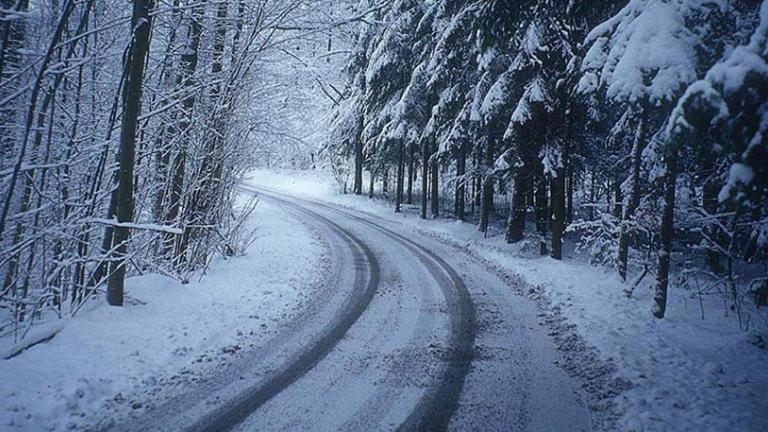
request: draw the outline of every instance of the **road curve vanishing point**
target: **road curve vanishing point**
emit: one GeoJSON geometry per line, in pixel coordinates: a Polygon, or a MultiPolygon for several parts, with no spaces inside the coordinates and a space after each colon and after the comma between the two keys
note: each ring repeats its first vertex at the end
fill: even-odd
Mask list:
{"type": "Polygon", "coordinates": [[[317,206],[353,219],[378,231],[399,243],[416,255],[434,278],[439,281],[447,278],[449,283],[439,283],[446,300],[449,312],[451,334],[448,343],[448,353],[440,375],[425,392],[406,419],[396,430],[403,431],[439,431],[446,430],[456,407],[472,362],[476,329],[474,304],[467,288],[460,275],[438,255],[413,241],[377,223],[353,213],[325,203],[297,198],[272,190],[260,188],[246,190],[254,192],[280,203],[294,207],[303,207],[295,202],[317,206]]]}
{"type": "Polygon", "coordinates": [[[362,294],[348,306],[341,318],[305,351],[301,353],[262,385],[248,390],[201,419],[186,430],[193,432],[213,432],[229,430],[239,424],[266,402],[307,373],[315,365],[324,358],[341,339],[369,306],[376,293],[380,278],[380,268],[377,260],[370,247],[353,234],[327,218],[300,206],[280,199],[280,204],[288,206],[327,225],[342,238],[356,257],[366,262],[367,278],[359,267],[355,273],[355,287],[362,287],[365,283],[365,288],[362,294]]]}

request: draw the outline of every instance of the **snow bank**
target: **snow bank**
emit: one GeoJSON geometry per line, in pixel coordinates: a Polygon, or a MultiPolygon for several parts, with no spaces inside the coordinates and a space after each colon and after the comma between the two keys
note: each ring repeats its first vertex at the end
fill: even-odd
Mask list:
{"type": "MultiPolygon", "coordinates": [[[[125,410],[140,408],[142,391],[181,373],[192,373],[209,361],[225,361],[227,354],[263,339],[274,327],[291,318],[312,295],[310,282],[326,249],[308,230],[277,208],[261,202],[248,223],[258,236],[245,255],[225,262],[215,262],[205,277],[185,285],[159,275],[147,275],[127,280],[128,307],[116,308],[100,304],[70,320],[53,339],[30,348],[12,359],[0,361],[0,431],[22,431],[78,429],[91,416],[98,416],[107,400],[122,402],[125,410]],[[285,272],[285,262],[291,262],[292,272],[285,272]]],[[[0,341],[8,346],[12,341],[0,341]]]]}
{"type": "Polygon", "coordinates": [[[589,265],[578,256],[569,256],[562,262],[539,257],[527,249],[506,244],[501,230],[492,233],[484,240],[473,225],[444,219],[425,222],[417,218],[415,209],[407,209],[405,214],[395,215],[389,202],[348,195],[336,195],[331,176],[318,171],[304,172],[275,172],[259,171],[253,173],[251,182],[290,193],[329,201],[395,221],[414,230],[453,244],[512,273],[520,275],[531,285],[540,287],[550,310],[560,312],[579,336],[597,349],[603,359],[614,364],[621,379],[629,383],[616,402],[622,414],[617,429],[629,431],[768,431],[768,398],[765,392],[768,387],[768,350],[757,348],[754,338],[740,330],[735,316],[725,316],[722,304],[701,303],[689,293],[672,288],[667,318],[657,321],[650,313],[652,290],[646,285],[637,288],[633,299],[624,297],[622,284],[614,274],[589,265]]]}

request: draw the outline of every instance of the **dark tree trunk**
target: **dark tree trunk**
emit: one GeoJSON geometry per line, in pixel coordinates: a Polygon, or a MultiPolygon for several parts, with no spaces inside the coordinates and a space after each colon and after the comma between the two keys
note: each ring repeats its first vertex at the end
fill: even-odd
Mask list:
{"type": "MultiPolygon", "coordinates": [[[[562,259],[563,238],[568,217],[566,207],[566,177],[570,169],[571,122],[570,117],[570,108],[566,108],[565,126],[562,157],[562,166],[557,169],[557,177],[552,180],[552,189],[551,193],[552,203],[552,221],[553,227],[551,246],[551,257],[558,260],[562,259]]],[[[572,186],[569,195],[569,201],[572,200],[572,186]]]]}
{"type": "MultiPolygon", "coordinates": [[[[218,3],[213,29],[212,48],[211,57],[212,61],[210,75],[215,82],[210,89],[209,98],[212,112],[207,116],[203,139],[204,152],[198,174],[199,184],[192,192],[188,204],[184,207],[186,221],[193,226],[210,225],[215,225],[218,221],[216,209],[221,188],[221,177],[224,161],[225,109],[226,102],[222,100],[224,76],[224,56],[227,42],[228,6],[226,2],[218,3]]],[[[177,261],[180,265],[186,258],[190,242],[201,235],[202,229],[186,227],[179,243],[177,254],[177,261]]]]}
{"type": "Polygon", "coordinates": [[[398,166],[396,178],[396,199],[395,212],[397,213],[401,212],[401,207],[403,200],[404,195],[405,157],[405,153],[404,144],[401,140],[399,144],[398,161],[398,166]]]}
{"type": "Polygon", "coordinates": [[[363,164],[364,160],[363,149],[363,144],[361,138],[358,136],[355,141],[355,168],[354,185],[353,189],[355,195],[363,195],[363,164]]]}
{"type": "Polygon", "coordinates": [[[653,315],[660,319],[664,317],[666,309],[671,257],[671,248],[674,231],[674,215],[677,169],[677,157],[673,154],[667,155],[667,171],[664,178],[664,205],[660,235],[661,243],[661,249],[658,259],[658,269],[656,285],[654,296],[654,302],[653,315]]]}
{"type": "MultiPolygon", "coordinates": [[[[180,213],[186,170],[187,149],[191,147],[191,133],[192,117],[197,98],[196,94],[192,90],[197,82],[195,76],[199,59],[199,50],[203,25],[204,10],[202,6],[196,6],[190,15],[187,33],[187,46],[181,58],[181,73],[178,78],[179,84],[183,85],[185,97],[182,104],[183,110],[178,128],[180,135],[179,144],[171,166],[172,178],[168,212],[167,213],[167,222],[176,223],[180,213]]],[[[177,267],[184,262],[186,249],[183,245],[180,245],[174,256],[174,263],[177,267]]],[[[173,247],[174,238],[173,234],[165,234],[164,248],[167,252],[173,247]]]]}
{"type": "Polygon", "coordinates": [[[429,189],[428,178],[429,172],[430,146],[425,138],[422,142],[422,177],[421,181],[422,185],[421,196],[422,196],[421,205],[421,212],[420,216],[423,220],[427,218],[428,195],[429,189]]]}
{"type": "MultiPolygon", "coordinates": [[[[474,166],[477,173],[478,172],[475,176],[475,193],[472,200],[473,204],[473,212],[480,208],[482,204],[483,196],[482,192],[484,181],[484,177],[479,173],[479,169],[480,163],[477,159],[474,166]]],[[[491,193],[489,199],[489,215],[493,210],[493,193],[491,193]]]]}
{"type": "Polygon", "coordinates": [[[569,224],[573,222],[574,212],[574,205],[573,201],[574,195],[574,176],[572,171],[570,167],[566,166],[566,178],[567,182],[566,187],[566,224],[569,224]]]}
{"type": "Polygon", "coordinates": [[[389,194],[389,169],[385,168],[383,172],[382,183],[382,190],[383,196],[384,198],[388,198],[389,194]]]}
{"type": "Polygon", "coordinates": [[[617,263],[619,275],[623,281],[626,281],[627,274],[630,234],[627,224],[627,222],[633,218],[636,210],[639,206],[641,197],[641,170],[642,154],[646,144],[645,139],[645,131],[647,114],[647,110],[643,109],[642,117],[639,124],[635,141],[632,151],[631,183],[632,187],[631,193],[628,204],[623,216],[623,222],[620,234],[618,248],[618,256],[617,263]]]}
{"type": "Polygon", "coordinates": [[[552,200],[553,222],[553,226],[551,250],[551,257],[558,260],[562,260],[562,242],[565,225],[565,171],[561,168],[557,170],[557,177],[552,182],[552,200]]]}
{"type": "Polygon", "coordinates": [[[370,176],[369,183],[368,198],[373,198],[374,196],[375,179],[376,175],[372,166],[369,171],[370,176]]]}
{"type": "Polygon", "coordinates": [[[457,179],[456,183],[454,212],[455,216],[458,220],[465,220],[465,206],[466,184],[465,173],[466,175],[466,148],[464,144],[461,144],[457,149],[456,172],[457,179]]]}
{"type": "Polygon", "coordinates": [[[535,196],[536,224],[537,232],[543,236],[547,236],[549,225],[549,207],[547,182],[542,172],[538,174],[535,183],[535,196]]]}
{"type": "Polygon", "coordinates": [[[512,201],[512,213],[509,219],[506,234],[506,242],[513,243],[521,241],[524,237],[525,225],[525,218],[527,209],[526,200],[529,188],[529,180],[524,166],[515,174],[515,182],[512,201]]]}
{"type": "MultiPolygon", "coordinates": [[[[141,110],[142,88],[146,58],[148,54],[152,17],[150,13],[154,6],[154,0],[135,0],[133,4],[132,25],[134,29],[133,42],[126,65],[129,70],[123,94],[123,116],[121,130],[119,157],[119,168],[116,215],[118,223],[132,223],[134,207],[133,184],[133,172],[135,160],[135,149],[138,118],[141,110]]],[[[114,257],[108,282],[107,298],[109,305],[122,306],[126,267],[125,259],[130,231],[128,227],[120,225],[114,228],[114,257]]]]}
{"type": "MultiPolygon", "coordinates": [[[[18,50],[24,46],[26,35],[26,23],[24,18],[8,20],[4,12],[0,22],[1,40],[0,55],[0,81],[6,84],[6,79],[14,74],[20,65],[22,57],[18,50]]],[[[17,135],[15,129],[17,112],[12,104],[8,104],[0,110],[0,154],[7,155],[12,154],[17,135]]],[[[27,13],[29,0],[2,0],[0,4],[4,11],[27,13]]],[[[13,90],[3,88],[0,92],[0,98],[4,98],[13,90]]]]}
{"type": "MultiPolygon", "coordinates": [[[[438,159],[435,155],[432,159],[431,170],[431,176],[430,180],[431,184],[431,209],[432,217],[435,218],[439,216],[439,166],[438,159]]],[[[433,149],[433,154],[436,155],[436,149],[433,149]]]]}
{"type": "Polygon", "coordinates": [[[612,183],[614,199],[614,205],[612,214],[614,218],[618,219],[622,219],[623,207],[623,195],[621,185],[621,181],[617,178],[612,183]]]}
{"type": "Polygon", "coordinates": [[[408,167],[408,173],[407,196],[407,204],[413,204],[413,190],[415,170],[415,147],[412,143],[408,145],[409,152],[408,167]]]}
{"type": "Polygon", "coordinates": [[[489,175],[494,166],[495,156],[494,139],[489,136],[487,147],[485,150],[483,163],[485,170],[485,175],[481,182],[482,188],[480,206],[480,220],[478,230],[487,235],[490,216],[493,209],[493,199],[494,189],[493,184],[494,180],[493,176],[489,175]]]}
{"type": "MultiPolygon", "coordinates": [[[[719,203],[717,195],[720,189],[718,182],[713,173],[714,169],[711,162],[707,161],[704,167],[704,172],[708,177],[703,186],[703,195],[702,200],[703,207],[708,215],[717,215],[719,203]]],[[[713,273],[718,274],[722,273],[723,269],[721,263],[721,258],[720,254],[716,248],[721,242],[721,235],[720,230],[716,224],[712,223],[707,225],[704,229],[705,234],[713,244],[706,250],[706,261],[708,266],[713,273]]]]}

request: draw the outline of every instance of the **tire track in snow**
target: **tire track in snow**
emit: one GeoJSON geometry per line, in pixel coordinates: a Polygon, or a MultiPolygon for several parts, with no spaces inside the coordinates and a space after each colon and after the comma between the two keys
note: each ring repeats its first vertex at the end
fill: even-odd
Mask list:
{"type": "MultiPolygon", "coordinates": [[[[297,356],[262,385],[248,390],[233,400],[221,406],[217,410],[201,419],[187,430],[198,432],[210,432],[230,430],[242,422],[262,405],[303,376],[325,357],[342,338],[368,307],[375,295],[379,285],[380,275],[380,267],[378,261],[370,248],[361,240],[331,220],[301,206],[276,197],[269,197],[276,201],[325,224],[338,234],[350,248],[355,258],[355,287],[364,289],[361,296],[344,310],[345,314],[308,349],[297,356]],[[368,265],[360,265],[364,260],[368,265]]],[[[245,187],[244,191],[255,192],[245,187]]]]}
{"type": "Polygon", "coordinates": [[[439,283],[448,304],[451,329],[451,333],[445,367],[434,385],[430,386],[403,423],[398,427],[398,431],[441,431],[447,429],[452,415],[456,410],[465,379],[469,372],[473,355],[476,328],[474,303],[462,278],[453,268],[438,255],[419,244],[375,222],[348,211],[317,201],[298,198],[265,188],[253,189],[247,189],[284,202],[281,197],[318,206],[358,221],[386,235],[396,241],[415,254],[439,283]],[[449,283],[445,283],[446,275],[449,283]]]}

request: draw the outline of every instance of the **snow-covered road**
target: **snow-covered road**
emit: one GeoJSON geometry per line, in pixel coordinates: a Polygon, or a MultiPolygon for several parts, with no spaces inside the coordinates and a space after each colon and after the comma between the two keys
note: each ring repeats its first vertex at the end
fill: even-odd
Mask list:
{"type": "Polygon", "coordinates": [[[201,282],[177,288],[171,280],[159,300],[153,294],[158,284],[145,277],[131,282],[131,294],[151,301],[145,306],[125,309],[140,316],[135,329],[113,316],[115,308],[98,307],[65,329],[49,343],[36,346],[4,364],[3,376],[27,385],[14,385],[3,422],[14,430],[163,431],[358,431],[391,430],[587,431],[593,426],[580,387],[556,364],[562,359],[535,304],[521,294],[523,283],[505,278],[464,250],[419,233],[395,221],[321,201],[289,195],[273,190],[244,188],[245,193],[256,194],[264,201],[257,216],[264,228],[249,254],[228,263],[218,263],[201,282]],[[50,363],[81,364],[83,356],[101,361],[93,368],[74,367],[75,374],[61,375],[44,366],[50,363]],[[94,320],[107,324],[96,341],[79,328],[94,320]],[[46,396],[46,402],[38,410],[33,398],[46,396]]]}
{"type": "MultiPolygon", "coordinates": [[[[165,420],[192,430],[223,430],[237,424],[236,430],[444,430],[518,430],[533,431],[590,430],[589,414],[572,380],[555,364],[559,355],[542,325],[532,302],[515,294],[503,280],[459,251],[388,222],[323,203],[262,191],[261,195],[318,227],[333,246],[336,278],[321,309],[271,351],[239,372],[242,376],[224,391],[210,392],[182,412],[189,413],[179,418],[177,409],[165,420]],[[211,413],[199,420],[194,414],[203,411],[211,413]]],[[[153,416],[151,423],[159,428],[169,425],[153,416]]]]}

